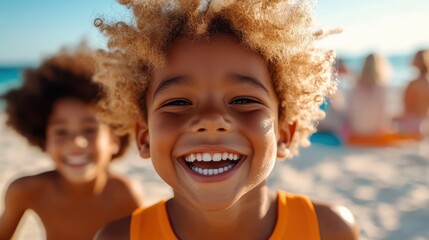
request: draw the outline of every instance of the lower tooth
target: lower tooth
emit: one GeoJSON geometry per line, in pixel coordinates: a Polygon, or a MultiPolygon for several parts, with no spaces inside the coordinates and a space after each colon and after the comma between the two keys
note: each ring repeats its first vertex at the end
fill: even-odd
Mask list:
{"type": "Polygon", "coordinates": [[[214,169],[204,169],[196,167],[194,166],[190,168],[193,170],[193,171],[202,175],[209,176],[217,175],[228,171],[235,165],[233,164],[231,164],[222,168],[214,169]]]}

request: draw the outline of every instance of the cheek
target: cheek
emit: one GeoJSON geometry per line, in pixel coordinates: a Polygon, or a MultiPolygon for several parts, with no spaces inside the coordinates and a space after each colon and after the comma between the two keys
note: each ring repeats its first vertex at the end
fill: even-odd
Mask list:
{"type": "Polygon", "coordinates": [[[178,139],[182,129],[186,126],[186,118],[177,114],[165,113],[160,114],[153,114],[148,120],[148,127],[150,130],[149,139],[151,160],[156,158],[157,162],[153,162],[155,168],[158,168],[158,165],[163,165],[162,169],[157,169],[162,172],[165,171],[165,165],[167,162],[171,162],[171,158],[172,150],[175,144],[178,139]]]}
{"type": "Polygon", "coordinates": [[[272,114],[258,114],[249,116],[242,120],[241,126],[245,128],[245,132],[252,143],[254,151],[254,159],[257,159],[258,161],[254,163],[261,172],[267,172],[271,171],[276,159],[277,153],[277,134],[276,136],[277,121],[276,116],[272,114]]]}
{"type": "Polygon", "coordinates": [[[113,145],[112,141],[113,141],[109,132],[101,131],[97,136],[92,139],[92,143],[90,143],[90,147],[91,145],[93,149],[92,151],[97,154],[98,161],[99,160],[104,160],[108,161],[111,159],[112,153],[112,149],[113,145]]]}
{"type": "Polygon", "coordinates": [[[45,147],[46,153],[50,155],[54,158],[55,158],[55,156],[59,155],[63,149],[62,145],[60,144],[51,137],[47,136],[46,143],[45,142],[45,147]]]}
{"type": "Polygon", "coordinates": [[[270,145],[273,141],[276,142],[276,136],[275,132],[276,126],[276,116],[272,114],[262,111],[257,114],[251,114],[245,115],[240,117],[240,121],[239,126],[244,127],[249,136],[255,137],[260,142],[264,145],[270,145]]]}
{"type": "Polygon", "coordinates": [[[187,117],[182,115],[169,113],[164,113],[153,116],[151,119],[148,119],[148,123],[150,131],[150,136],[151,150],[153,147],[157,148],[169,143],[175,139],[180,132],[181,129],[186,126],[187,122],[187,117]]]}

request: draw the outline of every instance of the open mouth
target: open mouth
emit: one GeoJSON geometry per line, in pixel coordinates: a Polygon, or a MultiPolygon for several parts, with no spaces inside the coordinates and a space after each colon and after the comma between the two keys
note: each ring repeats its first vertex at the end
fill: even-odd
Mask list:
{"type": "Polygon", "coordinates": [[[222,174],[228,172],[244,158],[244,156],[233,153],[223,152],[221,153],[195,153],[184,156],[185,164],[194,172],[201,175],[206,176],[214,176],[222,174]]]}
{"type": "Polygon", "coordinates": [[[64,163],[71,166],[82,166],[87,164],[91,162],[91,161],[88,155],[84,154],[86,155],[82,155],[68,156],[64,159],[64,163]]]}

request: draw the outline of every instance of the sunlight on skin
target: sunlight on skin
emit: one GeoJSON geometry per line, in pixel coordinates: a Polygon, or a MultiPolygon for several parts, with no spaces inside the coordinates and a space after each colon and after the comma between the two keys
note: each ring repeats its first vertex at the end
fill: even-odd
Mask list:
{"type": "Polygon", "coordinates": [[[331,209],[335,212],[345,220],[348,224],[352,225],[356,222],[354,217],[350,210],[343,206],[336,206],[331,209]]]}

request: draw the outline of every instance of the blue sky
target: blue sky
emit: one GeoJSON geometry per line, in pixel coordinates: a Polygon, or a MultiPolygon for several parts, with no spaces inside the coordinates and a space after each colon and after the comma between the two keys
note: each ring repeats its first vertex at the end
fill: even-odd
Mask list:
{"type": "MultiPolygon", "coordinates": [[[[35,63],[43,57],[56,51],[62,46],[75,44],[85,37],[93,47],[104,47],[105,40],[92,23],[95,18],[101,16],[112,17],[120,19],[127,18],[126,9],[119,5],[113,0],[42,0],[38,1],[24,0],[0,0],[0,64],[35,63]]],[[[357,54],[364,54],[369,51],[380,51],[388,54],[395,53],[407,53],[421,47],[429,47],[429,0],[319,0],[316,11],[320,25],[326,27],[340,27],[344,29],[343,33],[329,37],[320,42],[320,46],[334,48],[340,53],[357,54]]]]}

